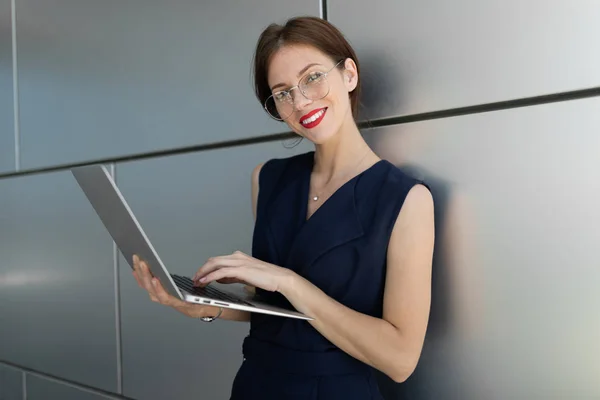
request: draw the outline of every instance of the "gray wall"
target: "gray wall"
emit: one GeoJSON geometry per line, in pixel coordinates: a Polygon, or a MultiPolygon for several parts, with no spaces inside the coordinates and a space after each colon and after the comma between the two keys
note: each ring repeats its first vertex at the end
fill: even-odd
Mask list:
{"type": "Polygon", "coordinates": [[[0,173],[9,171],[15,167],[15,147],[13,123],[14,119],[13,104],[13,76],[12,53],[12,32],[10,0],[0,0],[0,173]]]}
{"type": "Polygon", "coordinates": [[[217,2],[188,0],[166,1],[131,0],[124,3],[118,0],[99,1],[53,0],[49,1],[17,0],[17,25],[22,151],[22,167],[29,168],[160,150],[276,132],[281,125],[264,118],[251,90],[249,67],[255,41],[264,25],[290,14],[305,13],[319,15],[319,1],[266,0],[254,1],[221,0],[217,2]],[[236,117],[215,119],[225,111],[236,117]],[[41,130],[52,134],[40,134],[41,130]]]}
{"type": "Polygon", "coordinates": [[[7,365],[0,364],[0,399],[5,400],[23,400],[23,389],[24,373],[17,369],[6,366],[7,365]]]}
{"type": "MultiPolygon", "coordinates": [[[[258,34],[268,23],[299,14],[323,15],[320,0],[247,2],[143,1],[15,0],[18,71],[13,71],[11,1],[0,0],[0,398],[91,399],[116,398],[154,399],[227,398],[232,379],[241,361],[241,343],[249,325],[226,321],[206,325],[152,303],[136,285],[127,266],[67,170],[73,163],[102,161],[111,166],[121,189],[166,262],[175,272],[191,274],[208,256],[251,249],[250,171],[258,162],[310,150],[307,142],[289,150],[280,139],[177,155],[170,150],[284,132],[286,127],[268,119],[254,99],[250,77],[251,54],[258,34]],[[13,104],[13,84],[18,72],[18,104],[13,104]]],[[[437,236],[431,321],[421,361],[409,381],[397,385],[380,375],[380,385],[387,399],[590,399],[599,397],[600,267],[595,246],[600,240],[600,160],[600,56],[592,44],[599,35],[600,3],[594,0],[560,1],[406,1],[328,0],[325,16],[345,32],[359,54],[365,83],[362,116],[378,127],[364,130],[365,137],[381,156],[430,182],[436,199],[437,236]]]]}

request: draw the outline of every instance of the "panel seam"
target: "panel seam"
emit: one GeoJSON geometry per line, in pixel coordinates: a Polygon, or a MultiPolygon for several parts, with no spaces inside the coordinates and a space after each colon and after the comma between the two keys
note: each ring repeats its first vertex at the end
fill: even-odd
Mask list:
{"type": "MultiPolygon", "coordinates": [[[[24,377],[27,376],[32,376],[76,389],[85,392],[105,397],[109,399],[120,400],[133,400],[132,398],[90,386],[59,377],[29,368],[4,360],[0,360],[0,365],[4,365],[11,368],[16,369],[22,372],[24,377]]],[[[26,389],[27,382],[25,377],[23,380],[23,388],[26,389]]]]}
{"type": "Polygon", "coordinates": [[[323,20],[328,20],[328,11],[327,0],[320,0],[320,18],[325,19],[323,20]]]}
{"type": "Polygon", "coordinates": [[[22,371],[22,394],[23,400],[27,400],[27,373],[24,371],[22,371]]]}
{"type": "Polygon", "coordinates": [[[14,132],[15,169],[16,172],[20,171],[21,162],[20,157],[20,120],[19,97],[18,81],[17,42],[16,6],[16,0],[11,0],[11,22],[12,44],[13,93],[13,110],[14,132]]]}
{"type": "MultiPolygon", "coordinates": [[[[494,102],[412,114],[361,120],[357,124],[360,129],[366,129],[391,126],[437,119],[515,109],[591,98],[600,97],[600,86],[586,89],[494,102]]],[[[217,142],[137,153],[120,156],[107,157],[77,162],[70,162],[35,168],[14,172],[0,173],[0,179],[44,173],[62,171],[81,166],[100,163],[104,164],[115,163],[122,163],[190,153],[233,148],[264,143],[270,143],[280,140],[297,139],[298,135],[290,131],[282,132],[239,139],[235,139],[217,142]]]]}

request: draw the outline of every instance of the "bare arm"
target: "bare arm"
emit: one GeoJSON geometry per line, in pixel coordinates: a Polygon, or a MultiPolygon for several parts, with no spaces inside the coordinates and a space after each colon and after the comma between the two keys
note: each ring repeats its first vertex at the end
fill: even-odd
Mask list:
{"type": "Polygon", "coordinates": [[[411,189],[394,226],[387,255],[387,270],[384,299],[383,318],[375,318],[355,311],[339,303],[300,276],[292,275],[291,280],[281,288],[282,292],[298,310],[315,318],[311,323],[317,330],[343,351],[383,372],[395,381],[402,382],[411,375],[419,360],[428,322],[430,306],[432,257],[434,242],[434,220],[433,201],[430,193],[423,185],[417,185],[411,189]]]}

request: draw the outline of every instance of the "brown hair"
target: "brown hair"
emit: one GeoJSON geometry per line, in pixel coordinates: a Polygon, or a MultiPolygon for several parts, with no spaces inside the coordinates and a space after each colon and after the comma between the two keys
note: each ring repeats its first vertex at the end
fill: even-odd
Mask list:
{"type": "MultiPolygon", "coordinates": [[[[271,94],[267,79],[269,62],[271,58],[277,50],[285,45],[295,44],[310,45],[316,48],[328,56],[335,62],[349,58],[355,62],[359,76],[359,80],[355,89],[349,94],[353,116],[357,118],[360,92],[360,67],[355,52],[344,36],[337,28],[327,21],[320,18],[309,16],[290,18],[284,25],[270,24],[261,34],[258,40],[254,57],[254,71],[255,93],[262,106],[271,94]]],[[[338,68],[343,69],[343,62],[338,68]]]]}

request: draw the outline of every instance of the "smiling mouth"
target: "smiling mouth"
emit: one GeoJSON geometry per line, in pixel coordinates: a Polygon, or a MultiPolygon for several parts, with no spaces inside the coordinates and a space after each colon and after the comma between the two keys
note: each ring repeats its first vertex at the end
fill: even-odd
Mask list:
{"type": "Polygon", "coordinates": [[[309,129],[315,127],[322,121],[325,114],[328,108],[326,107],[319,109],[315,110],[308,114],[304,116],[299,120],[302,126],[309,129]]]}

